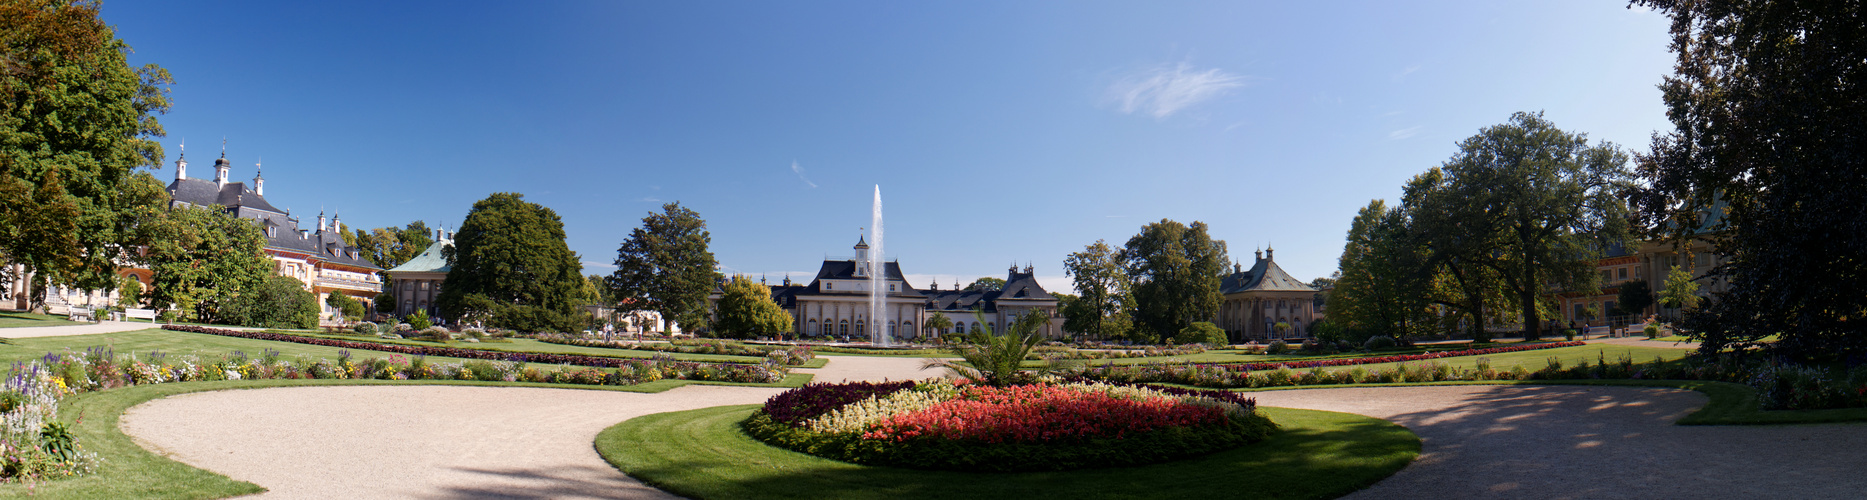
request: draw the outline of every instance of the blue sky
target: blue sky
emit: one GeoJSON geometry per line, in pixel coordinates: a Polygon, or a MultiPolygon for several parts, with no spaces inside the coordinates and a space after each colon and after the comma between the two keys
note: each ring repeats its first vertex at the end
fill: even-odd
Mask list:
{"type": "Polygon", "coordinates": [[[588,273],[607,273],[616,248],[643,216],[676,199],[708,219],[717,258],[727,271],[807,278],[824,256],[845,256],[868,220],[872,188],[882,186],[887,249],[917,284],[1002,275],[1010,262],[1031,263],[1051,287],[1067,289],[1061,261],[1099,238],[1119,246],[1146,222],[1204,220],[1247,266],[1254,248],[1272,244],[1281,267],[1305,280],[1334,272],[1351,217],[1372,198],[1395,199],[1404,180],[1450,158],[1460,140],[1519,111],[1541,111],[1559,127],[1639,150],[1667,123],[1656,85],[1671,68],[1664,17],[1613,1],[1530,2],[315,2],[110,2],[103,15],[134,48],[132,64],[157,63],[174,73],[174,109],[162,118],[170,164],[184,139],[191,147],[191,176],[209,176],[223,136],[240,180],[264,157],[268,199],[312,224],[319,209],[341,214],[348,227],[379,227],[421,220],[456,228],[474,200],[508,190],[558,211],[588,273]]]}

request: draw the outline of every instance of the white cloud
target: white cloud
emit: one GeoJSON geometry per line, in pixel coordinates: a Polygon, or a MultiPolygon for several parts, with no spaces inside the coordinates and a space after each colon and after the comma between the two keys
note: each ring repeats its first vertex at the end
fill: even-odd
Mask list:
{"type": "Polygon", "coordinates": [[[1416,64],[1408,67],[1391,76],[1391,81],[1399,82],[1405,79],[1409,75],[1421,69],[1421,65],[1416,64]]]}
{"type": "Polygon", "coordinates": [[[809,180],[807,176],[805,175],[803,167],[795,160],[791,163],[791,169],[797,176],[811,188],[817,188],[818,186],[809,180]]]}
{"type": "Polygon", "coordinates": [[[1163,65],[1134,72],[1114,83],[1108,90],[1109,99],[1117,102],[1120,111],[1127,114],[1142,112],[1152,115],[1157,119],[1164,119],[1184,109],[1220,96],[1246,84],[1246,77],[1227,73],[1217,68],[1197,70],[1186,62],[1170,65],[1163,65]]]}
{"type": "Polygon", "coordinates": [[[618,267],[611,263],[603,263],[591,261],[581,261],[582,266],[585,268],[615,268],[618,267]]]}
{"type": "Polygon", "coordinates": [[[1388,135],[1388,139],[1393,140],[1404,140],[1418,135],[1424,126],[1415,126],[1413,127],[1391,131],[1388,135]]]}
{"type": "Polygon", "coordinates": [[[646,197],[637,200],[643,202],[660,202],[663,200],[653,197],[646,197]]]}

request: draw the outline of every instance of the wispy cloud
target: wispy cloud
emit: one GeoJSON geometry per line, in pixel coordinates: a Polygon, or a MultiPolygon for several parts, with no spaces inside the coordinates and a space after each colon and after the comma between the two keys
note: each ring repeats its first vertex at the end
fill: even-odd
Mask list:
{"type": "Polygon", "coordinates": [[[1128,217],[1125,215],[1105,215],[1105,218],[1123,218],[1128,217]]]}
{"type": "Polygon", "coordinates": [[[1418,135],[1422,130],[1423,126],[1416,126],[1392,131],[1388,135],[1388,140],[1404,140],[1418,135]]]}
{"type": "Polygon", "coordinates": [[[791,169],[798,177],[801,180],[811,188],[817,188],[818,186],[809,180],[804,172],[804,168],[795,160],[791,163],[791,169]]]}
{"type": "Polygon", "coordinates": [[[661,202],[660,198],[650,197],[646,197],[637,200],[643,202],[661,202]]]}
{"type": "Polygon", "coordinates": [[[1145,113],[1162,120],[1187,108],[1223,95],[1231,90],[1245,86],[1247,77],[1231,74],[1216,68],[1199,70],[1184,62],[1172,65],[1163,65],[1136,71],[1122,78],[1109,87],[1107,96],[1118,104],[1118,109],[1125,114],[1145,113]]]}
{"type": "Polygon", "coordinates": [[[1397,82],[1404,80],[1407,76],[1421,69],[1421,65],[1416,64],[1408,67],[1392,75],[1390,80],[1397,82]]]}

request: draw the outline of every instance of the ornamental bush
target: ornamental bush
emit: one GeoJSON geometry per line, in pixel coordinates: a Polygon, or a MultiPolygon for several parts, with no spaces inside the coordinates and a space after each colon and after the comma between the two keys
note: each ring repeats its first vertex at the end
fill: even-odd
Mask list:
{"type": "Polygon", "coordinates": [[[374,335],[378,333],[380,327],[375,323],[366,321],[355,324],[352,328],[355,333],[366,335],[374,335]]]}
{"type": "Polygon", "coordinates": [[[998,387],[935,379],[923,383],[869,384],[815,384],[776,396],[742,424],[749,435],[776,446],[853,463],[924,469],[983,471],[1063,470],[1096,467],[1115,467],[1153,463],[1228,449],[1266,439],[1277,426],[1256,412],[1254,401],[1229,392],[1158,388],[1091,382],[1044,383],[998,387]]]}
{"type": "Polygon", "coordinates": [[[1374,336],[1367,339],[1362,348],[1372,351],[1395,348],[1396,342],[1392,337],[1386,336],[1374,336]]]}

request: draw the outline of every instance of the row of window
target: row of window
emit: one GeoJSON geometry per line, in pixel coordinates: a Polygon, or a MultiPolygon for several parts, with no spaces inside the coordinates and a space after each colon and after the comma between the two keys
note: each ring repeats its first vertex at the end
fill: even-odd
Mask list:
{"type": "MultiPolygon", "coordinates": [[[[806,334],[815,335],[851,335],[852,322],[846,319],[839,322],[833,322],[829,320],[824,321],[820,330],[818,320],[812,319],[807,322],[806,334]]],[[[866,320],[854,320],[853,325],[853,334],[857,336],[866,335],[866,320]]],[[[888,326],[888,333],[892,335],[896,334],[897,326],[896,321],[889,321],[888,326]]],[[[910,331],[914,328],[912,322],[901,322],[900,326],[910,331]]]]}

